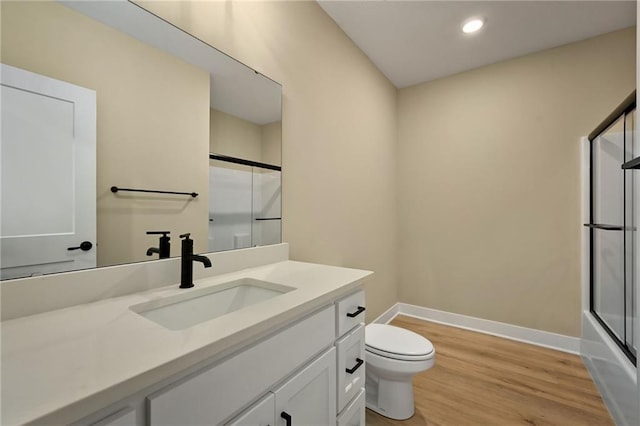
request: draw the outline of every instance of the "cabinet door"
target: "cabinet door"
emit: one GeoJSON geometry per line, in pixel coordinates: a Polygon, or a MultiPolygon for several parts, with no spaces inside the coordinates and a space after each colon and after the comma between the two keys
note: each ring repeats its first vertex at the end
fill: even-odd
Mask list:
{"type": "Polygon", "coordinates": [[[272,392],[269,395],[252,406],[240,415],[229,422],[225,426],[275,426],[275,398],[272,392]]]}
{"type": "Polygon", "coordinates": [[[278,426],[327,426],[336,424],[336,362],[335,347],[331,349],[303,369],[274,391],[276,406],[276,418],[278,426]]]}

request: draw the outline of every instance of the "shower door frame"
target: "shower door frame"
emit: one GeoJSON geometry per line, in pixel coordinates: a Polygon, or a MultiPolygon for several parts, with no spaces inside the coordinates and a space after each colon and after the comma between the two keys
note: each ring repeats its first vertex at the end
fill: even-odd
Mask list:
{"type": "Polygon", "coordinates": [[[596,311],[594,295],[595,291],[594,268],[594,231],[598,226],[593,223],[594,215],[594,176],[595,170],[594,157],[594,141],[622,117],[623,123],[623,157],[625,152],[627,140],[627,114],[631,113],[636,107],[636,92],[635,90],[589,134],[589,161],[590,165],[589,178],[589,224],[585,224],[589,229],[589,309],[591,314],[635,367],[637,363],[637,355],[627,343],[628,332],[627,327],[628,305],[627,297],[635,297],[633,294],[629,296],[627,274],[627,216],[626,211],[627,197],[626,184],[627,184],[625,163],[620,163],[623,170],[623,206],[623,223],[621,229],[623,236],[622,250],[623,266],[622,276],[623,280],[624,303],[623,312],[624,341],[622,341],[596,311]]]}

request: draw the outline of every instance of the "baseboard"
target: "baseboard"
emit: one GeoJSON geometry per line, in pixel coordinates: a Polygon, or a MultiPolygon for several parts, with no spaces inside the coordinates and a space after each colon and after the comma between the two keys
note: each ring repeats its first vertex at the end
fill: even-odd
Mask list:
{"type": "Polygon", "coordinates": [[[381,324],[387,324],[390,322],[398,315],[399,303],[395,303],[397,304],[392,305],[389,309],[382,313],[382,314],[372,321],[372,323],[381,324]]]}
{"type": "Polygon", "coordinates": [[[580,354],[580,342],[579,338],[517,326],[479,318],[432,309],[404,303],[397,303],[373,321],[375,323],[388,323],[398,315],[403,315],[460,328],[535,345],[573,354],[580,354]]]}

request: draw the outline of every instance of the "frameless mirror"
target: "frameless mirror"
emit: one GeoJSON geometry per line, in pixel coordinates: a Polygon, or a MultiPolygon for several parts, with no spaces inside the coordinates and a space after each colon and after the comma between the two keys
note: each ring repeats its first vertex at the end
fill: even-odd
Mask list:
{"type": "Polygon", "coordinates": [[[123,0],[107,1],[35,2],[1,2],[1,107],[2,111],[0,216],[1,278],[6,279],[141,261],[180,254],[179,234],[191,233],[197,252],[218,251],[280,242],[280,186],[281,86],[137,5],[123,0]],[[170,240],[161,240],[162,234],[146,233],[168,231],[170,240]],[[249,189],[237,190],[249,179],[249,189]]]}

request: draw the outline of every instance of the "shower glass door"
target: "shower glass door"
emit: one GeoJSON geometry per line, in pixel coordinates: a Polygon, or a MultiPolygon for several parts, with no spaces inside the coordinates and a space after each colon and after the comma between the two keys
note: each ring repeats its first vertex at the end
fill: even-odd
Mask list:
{"type": "Polygon", "coordinates": [[[593,289],[592,309],[619,341],[625,341],[625,302],[624,279],[624,234],[623,230],[624,214],[624,187],[623,183],[624,173],[620,167],[624,160],[624,117],[622,117],[592,142],[592,171],[593,175],[592,212],[592,223],[601,226],[592,228],[593,259],[592,264],[593,289]]]}
{"type": "Polygon", "coordinates": [[[623,170],[621,165],[638,155],[638,148],[634,142],[633,133],[636,109],[623,113],[607,128],[591,140],[591,221],[588,225],[591,229],[591,312],[631,361],[636,362],[636,346],[634,340],[634,319],[636,310],[633,262],[635,233],[634,202],[634,179],[637,179],[631,170],[623,170]]]}
{"type": "MultiPolygon", "coordinates": [[[[636,191],[640,187],[638,183],[638,173],[631,170],[624,170],[625,202],[624,222],[625,226],[624,242],[625,261],[626,305],[626,343],[633,355],[637,356],[637,343],[635,339],[635,326],[634,321],[637,311],[636,287],[637,283],[636,274],[636,264],[633,260],[637,257],[636,249],[637,245],[636,235],[638,208],[637,204],[639,200],[635,195],[636,191]]],[[[640,155],[640,145],[636,137],[636,110],[634,109],[625,115],[625,162],[630,161],[640,155]]]]}

